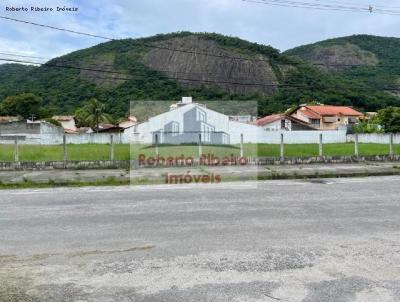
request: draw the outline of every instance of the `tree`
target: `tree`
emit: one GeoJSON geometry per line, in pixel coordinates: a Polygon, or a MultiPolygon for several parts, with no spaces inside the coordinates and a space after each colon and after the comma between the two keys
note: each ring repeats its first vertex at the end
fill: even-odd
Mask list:
{"type": "Polygon", "coordinates": [[[400,131],[400,107],[389,107],[378,111],[377,121],[383,128],[385,132],[390,133],[399,133],[400,131]]]}
{"type": "Polygon", "coordinates": [[[90,127],[90,125],[88,121],[88,113],[83,107],[78,109],[75,112],[74,117],[76,124],[77,127],[90,127]]]}
{"type": "Polygon", "coordinates": [[[89,126],[97,130],[98,130],[100,122],[108,122],[111,120],[110,115],[106,113],[106,105],[93,98],[86,102],[83,108],[78,109],[75,113],[75,117],[79,126],[89,126]]]}
{"type": "Polygon", "coordinates": [[[1,114],[15,116],[21,116],[26,119],[33,117],[38,118],[46,117],[47,115],[42,105],[43,99],[31,93],[24,93],[17,95],[8,97],[2,102],[0,106],[0,110],[1,114]]]}

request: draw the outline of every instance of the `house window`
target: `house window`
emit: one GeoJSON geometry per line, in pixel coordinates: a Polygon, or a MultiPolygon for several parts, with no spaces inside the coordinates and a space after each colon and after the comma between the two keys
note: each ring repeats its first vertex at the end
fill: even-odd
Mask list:
{"type": "Polygon", "coordinates": [[[178,136],[179,132],[179,124],[177,123],[173,123],[172,126],[172,136],[178,136]]]}
{"type": "Polygon", "coordinates": [[[200,111],[197,111],[197,119],[198,121],[202,121],[205,122],[206,116],[205,118],[205,113],[200,111]]]}
{"type": "Polygon", "coordinates": [[[313,125],[320,125],[320,120],[318,119],[310,119],[310,123],[313,125]]]}

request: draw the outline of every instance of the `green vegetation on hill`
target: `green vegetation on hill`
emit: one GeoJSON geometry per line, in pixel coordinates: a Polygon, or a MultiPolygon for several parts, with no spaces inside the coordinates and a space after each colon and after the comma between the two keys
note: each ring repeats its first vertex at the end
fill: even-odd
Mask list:
{"type": "Polygon", "coordinates": [[[400,94],[400,38],[381,37],[366,35],[356,35],[351,36],[327,40],[308,45],[302,46],[286,51],[285,54],[291,56],[296,57],[311,63],[324,63],[332,66],[322,67],[321,68],[329,71],[325,72],[339,80],[348,83],[353,96],[349,101],[355,106],[359,108],[364,108],[369,111],[375,111],[382,108],[398,104],[398,98],[400,94]],[[351,89],[351,87],[362,87],[362,89],[351,89]],[[357,101],[358,95],[363,97],[357,101]]]}
{"type": "MultiPolygon", "coordinates": [[[[384,92],[383,86],[398,84],[400,71],[400,39],[365,36],[356,36],[320,42],[323,47],[339,44],[344,45],[351,44],[357,45],[356,54],[366,57],[366,64],[373,64],[377,66],[366,66],[340,70],[321,70],[305,62],[313,60],[310,51],[321,46],[317,45],[304,46],[281,54],[278,50],[271,47],[213,33],[197,33],[181,32],[140,39],[116,40],[78,51],[49,61],[47,66],[36,67],[13,64],[0,65],[0,100],[21,93],[32,93],[43,99],[43,106],[54,109],[57,114],[72,114],[88,100],[94,98],[107,105],[106,111],[117,117],[125,116],[129,110],[129,102],[136,100],[179,100],[182,96],[190,95],[199,100],[258,100],[261,115],[285,110],[289,107],[301,103],[315,101],[332,104],[351,105],[361,110],[374,111],[389,106],[400,106],[400,98],[392,92],[384,92]],[[168,78],[163,72],[152,69],[142,60],[152,49],[146,45],[163,45],[196,36],[201,40],[212,41],[216,46],[205,51],[212,53],[229,53],[227,56],[266,60],[269,64],[271,70],[264,71],[272,77],[249,92],[234,93],[220,85],[209,83],[190,84],[168,78]],[[280,87],[265,91],[264,85],[273,87],[278,82],[280,87]],[[112,73],[102,73],[97,70],[107,70],[112,73]]],[[[255,68],[248,71],[245,79],[237,79],[226,73],[218,81],[252,83],[261,71],[255,68]]],[[[232,59],[224,62],[223,70],[227,70],[242,61],[244,71],[249,61],[232,59]]],[[[181,76],[202,79],[204,75],[193,74],[181,76]]],[[[163,51],[159,51],[160,61],[163,51]]],[[[191,45],[193,51],[196,45],[191,45]]],[[[207,64],[206,58],[202,63],[207,64]]]]}

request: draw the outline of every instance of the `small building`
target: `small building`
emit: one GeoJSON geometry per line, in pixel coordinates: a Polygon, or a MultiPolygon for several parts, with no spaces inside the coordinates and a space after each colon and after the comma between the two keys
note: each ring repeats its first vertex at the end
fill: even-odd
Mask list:
{"type": "Polygon", "coordinates": [[[75,121],[74,116],[64,115],[60,116],[53,116],[52,119],[58,121],[61,125],[66,133],[71,132],[75,132],[77,129],[75,121]]]}
{"type": "Polygon", "coordinates": [[[121,128],[126,129],[131,127],[137,124],[138,122],[136,117],[134,116],[130,116],[128,117],[127,118],[127,119],[121,122],[120,122],[118,126],[121,128]]]}
{"type": "Polygon", "coordinates": [[[5,144],[16,137],[21,140],[22,140],[27,144],[56,144],[60,142],[60,139],[64,133],[63,129],[54,125],[44,121],[39,121],[22,120],[18,121],[0,123],[0,142],[5,144]]]}
{"type": "Polygon", "coordinates": [[[64,129],[64,133],[69,134],[90,134],[94,132],[92,129],[93,128],[87,127],[82,127],[78,128],[74,129],[76,130],[64,129]]]}
{"type": "Polygon", "coordinates": [[[0,116],[0,123],[4,123],[17,122],[22,120],[22,118],[21,117],[13,116],[0,116]]]}
{"type": "Polygon", "coordinates": [[[376,112],[365,112],[363,118],[361,118],[365,121],[369,121],[375,118],[376,116],[377,118],[378,113],[376,112]]]}
{"type": "Polygon", "coordinates": [[[278,131],[285,130],[283,131],[316,130],[308,124],[307,123],[292,116],[284,114],[275,114],[273,115],[266,116],[255,121],[255,124],[261,128],[266,131],[278,131]]]}
{"type": "Polygon", "coordinates": [[[228,118],[232,121],[234,121],[244,123],[251,123],[257,119],[254,116],[250,115],[232,115],[228,118]]]}
{"type": "Polygon", "coordinates": [[[118,133],[123,132],[124,129],[117,125],[110,124],[106,123],[100,123],[97,129],[95,129],[95,132],[102,133],[118,133]]]}
{"type": "Polygon", "coordinates": [[[345,128],[349,125],[357,124],[362,116],[364,115],[350,107],[346,106],[318,105],[300,105],[300,106],[288,113],[292,116],[306,123],[315,129],[322,130],[336,130],[345,128]]]}

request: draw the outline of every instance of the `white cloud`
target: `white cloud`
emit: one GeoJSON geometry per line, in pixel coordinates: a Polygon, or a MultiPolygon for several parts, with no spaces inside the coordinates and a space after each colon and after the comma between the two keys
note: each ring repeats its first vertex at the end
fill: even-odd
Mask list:
{"type": "MultiPolygon", "coordinates": [[[[128,37],[138,37],[183,30],[216,32],[239,37],[252,41],[271,45],[282,50],[303,44],[329,38],[360,33],[389,36],[397,36],[400,23],[400,16],[377,15],[373,14],[309,10],[294,8],[276,7],[234,0],[117,0],[113,1],[103,0],[92,1],[64,0],[3,0],[0,5],[0,14],[12,17],[95,34],[119,38],[128,37]],[[33,4],[44,6],[54,6],[75,5],[79,7],[79,13],[15,13],[5,12],[4,8],[8,5],[19,6],[33,4]]],[[[41,56],[56,56],[105,41],[103,40],[80,36],[0,19],[0,51],[16,51],[41,56]]],[[[379,5],[391,5],[389,0],[381,0],[379,5]]],[[[361,4],[363,0],[352,0],[361,4]]]]}

